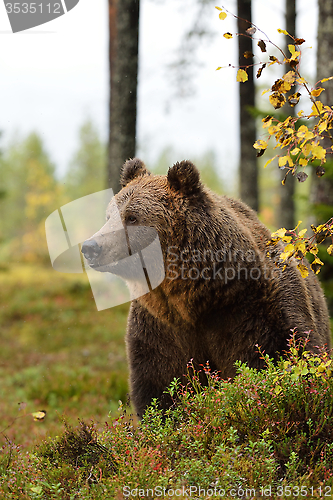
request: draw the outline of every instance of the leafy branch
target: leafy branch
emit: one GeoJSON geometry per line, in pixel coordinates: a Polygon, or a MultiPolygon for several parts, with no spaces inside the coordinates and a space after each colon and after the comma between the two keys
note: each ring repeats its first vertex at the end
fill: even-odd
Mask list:
{"type": "MultiPolygon", "coordinates": [[[[333,117],[333,111],[331,107],[323,105],[321,101],[316,99],[326,89],[317,86],[333,78],[333,77],[325,78],[316,83],[314,87],[310,89],[310,84],[301,76],[299,69],[301,54],[300,46],[306,41],[302,38],[295,38],[285,30],[279,29],[277,31],[289,37],[294,43],[288,45],[290,57],[262,31],[253,24],[243,33],[236,33],[236,36],[246,36],[258,41],[257,43],[262,53],[267,53],[267,43],[278,49],[282,56],[281,60],[272,55],[268,56],[268,61],[258,63],[260,66],[256,76],[260,77],[264,69],[274,64],[287,65],[289,70],[280,78],[274,82],[270,89],[263,91],[262,95],[270,91],[269,101],[275,109],[280,109],[288,102],[291,107],[297,106],[302,96],[299,90],[287,96],[297,86],[302,87],[308,95],[312,104],[312,112],[306,115],[302,109],[295,117],[289,116],[283,121],[276,117],[268,115],[262,120],[266,138],[255,141],[254,148],[258,150],[257,156],[261,156],[266,152],[270,138],[275,136],[276,144],[274,149],[280,148],[282,154],[283,149],[287,148],[285,155],[278,154],[266,162],[265,167],[276,158],[278,158],[279,167],[287,169],[287,175],[291,173],[297,177],[301,183],[309,176],[303,172],[306,166],[316,160],[320,160],[320,167],[316,169],[317,175],[321,177],[326,172],[322,166],[326,161],[326,153],[332,153],[332,147],[325,148],[319,144],[325,137],[330,139],[333,145],[333,138],[331,132],[333,117]],[[312,119],[312,126],[300,125],[307,119],[312,119]],[[259,31],[265,39],[252,36],[259,31]]],[[[236,81],[243,82],[248,81],[247,69],[257,64],[257,63],[238,67],[236,81]]],[[[227,17],[227,10],[223,11],[220,7],[216,7],[220,12],[219,16],[221,20],[227,17]]],[[[254,57],[252,53],[243,53],[245,58],[254,57]]],[[[224,34],[225,38],[233,38],[230,32],[224,34]]],[[[217,71],[223,68],[218,66],[217,71]]],[[[236,66],[228,65],[235,68],[236,66]]]]}
{"type": "MultiPolygon", "coordinates": [[[[279,256],[279,263],[282,264],[293,258],[295,258],[297,262],[297,267],[304,278],[309,274],[308,268],[304,263],[304,259],[309,252],[314,258],[310,266],[315,275],[319,273],[323,263],[318,256],[318,244],[324,241],[327,237],[331,236],[332,242],[327,249],[328,255],[333,255],[333,217],[329,221],[316,227],[312,224],[311,228],[314,233],[310,236],[306,236],[307,229],[298,230],[298,229],[302,221],[299,221],[296,227],[292,230],[287,231],[285,228],[281,228],[273,233],[272,232],[271,239],[266,245],[274,247],[279,241],[286,243],[284,250],[279,256]]],[[[273,258],[275,254],[274,249],[269,251],[269,253],[273,258]]]]}
{"type": "MultiPolygon", "coordinates": [[[[302,38],[295,38],[285,30],[280,29],[276,30],[291,39],[292,43],[288,45],[289,56],[259,28],[254,23],[249,23],[250,27],[243,33],[236,33],[235,36],[246,36],[256,41],[261,53],[267,54],[267,60],[242,66],[234,66],[229,63],[229,67],[238,68],[236,80],[244,84],[248,79],[247,69],[254,66],[259,66],[256,77],[260,78],[265,68],[275,64],[287,66],[288,71],[268,89],[263,91],[262,95],[270,92],[269,101],[275,110],[281,109],[287,102],[291,107],[295,107],[299,102],[302,96],[300,89],[304,91],[312,103],[311,113],[305,114],[303,110],[299,111],[296,116],[289,116],[281,121],[278,116],[269,115],[262,119],[262,126],[265,136],[255,142],[253,146],[257,151],[257,157],[261,156],[266,152],[270,140],[273,136],[275,140],[274,150],[278,149],[279,153],[265,163],[264,168],[277,158],[279,168],[287,172],[282,182],[283,186],[289,173],[295,176],[299,182],[303,182],[309,177],[304,168],[308,166],[316,166],[316,176],[321,177],[326,173],[323,165],[327,162],[327,155],[333,153],[333,137],[331,132],[333,123],[333,108],[323,104],[318,98],[325,89],[320,85],[333,79],[333,76],[320,80],[312,87],[300,73],[301,45],[306,41],[302,38]],[[268,44],[280,52],[281,59],[267,53],[268,44]],[[263,37],[255,38],[255,33],[260,33],[263,37]],[[309,127],[303,123],[307,120],[311,121],[309,127]],[[328,140],[324,145],[324,139],[328,140]]],[[[293,230],[287,231],[284,227],[272,234],[272,238],[268,244],[275,246],[280,240],[288,244],[278,258],[281,265],[293,256],[298,262],[297,266],[304,278],[310,273],[303,261],[308,252],[315,256],[310,268],[318,275],[323,263],[317,256],[318,250],[317,244],[331,237],[333,243],[333,218],[317,227],[312,225],[313,236],[306,237],[307,229],[298,230],[300,223],[293,230]]],[[[219,12],[219,19],[225,20],[229,11],[223,7],[215,7],[219,12]]],[[[255,56],[252,53],[245,52],[243,55],[246,60],[255,56]]],[[[328,255],[333,255],[333,244],[327,247],[328,255]]],[[[233,38],[232,33],[228,32],[223,35],[227,40],[233,38]]],[[[239,17],[231,13],[235,19],[239,17]]],[[[224,67],[217,67],[218,71],[224,67]]]]}

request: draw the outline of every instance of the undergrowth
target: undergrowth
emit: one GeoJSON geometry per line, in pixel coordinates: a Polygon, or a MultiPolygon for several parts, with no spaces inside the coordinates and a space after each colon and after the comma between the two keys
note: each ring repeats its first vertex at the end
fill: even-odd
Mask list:
{"type": "Polygon", "coordinates": [[[208,379],[208,386],[202,387],[199,382],[199,373],[195,372],[185,387],[175,379],[167,390],[175,403],[164,415],[154,400],[137,427],[123,406],[119,417],[108,422],[101,431],[92,423],[79,422],[77,429],[66,423],[62,434],[39,445],[33,454],[25,457],[10,443],[6,443],[0,456],[2,484],[0,488],[1,498],[71,499],[82,498],[88,499],[131,498],[135,497],[202,498],[218,497],[223,498],[294,498],[305,497],[320,498],[331,496],[333,484],[333,382],[331,370],[332,361],[328,353],[310,354],[304,345],[298,345],[293,335],[287,355],[275,365],[265,356],[266,369],[258,371],[238,362],[235,380],[222,380],[206,366],[202,367],[208,379]]]}

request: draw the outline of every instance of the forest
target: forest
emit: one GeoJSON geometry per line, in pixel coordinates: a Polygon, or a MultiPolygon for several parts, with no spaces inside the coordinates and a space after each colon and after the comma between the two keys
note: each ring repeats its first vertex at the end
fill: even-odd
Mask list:
{"type": "MultiPolygon", "coordinates": [[[[52,268],[45,233],[45,220],[51,213],[70,202],[110,187],[117,193],[122,163],[137,154],[137,100],[139,55],[139,0],[109,0],[108,81],[110,92],[107,141],[92,118],[85,118],[77,132],[76,148],[64,172],[60,172],[40,132],[18,133],[7,142],[0,136],[0,320],[1,355],[0,498],[40,499],[171,498],[324,498],[333,496],[332,354],[310,354],[292,332],[288,354],[276,364],[262,353],[266,369],[256,371],[239,362],[235,379],[222,380],[207,366],[202,367],[209,384],[201,388],[199,375],[194,369],[186,387],[174,380],[167,391],[177,404],[164,416],[155,400],[139,423],[129,400],[128,370],[124,340],[129,303],[97,312],[87,274],[59,273],[52,268]]],[[[239,60],[231,60],[228,68],[215,66],[218,72],[233,71],[239,102],[239,172],[226,184],[213,149],[189,158],[199,168],[202,181],[216,193],[240,198],[257,211],[260,219],[276,238],[289,244],[284,259],[297,258],[300,272],[304,272],[303,259],[310,258],[312,272],[317,273],[324,290],[331,317],[333,313],[333,194],[332,127],[333,63],[330,55],[333,44],[333,7],[330,0],[318,0],[318,27],[316,76],[310,83],[302,65],[303,33],[296,32],[297,10],[295,1],[285,3],[285,25],[273,27],[281,33],[281,46],[273,46],[264,26],[254,25],[250,0],[239,0],[227,8],[207,0],[197,0],[197,21],[184,36],[173,68],[177,91],[184,85],[184,74],[195,62],[197,46],[201,45],[210,27],[204,24],[206,9],[214,10],[227,42],[238,46],[239,60]],[[264,90],[260,79],[270,64],[278,67],[277,75],[264,90]]],[[[150,166],[151,172],[165,175],[176,152],[172,143],[168,143],[150,166]]],[[[5,124],[0,123],[0,130],[5,133],[5,124]]]]}

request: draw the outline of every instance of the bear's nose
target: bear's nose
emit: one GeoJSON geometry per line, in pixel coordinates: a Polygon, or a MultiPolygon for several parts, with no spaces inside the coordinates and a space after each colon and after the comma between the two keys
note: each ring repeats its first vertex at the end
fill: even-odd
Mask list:
{"type": "Polygon", "coordinates": [[[102,251],[102,247],[98,245],[96,241],[94,240],[86,240],[82,245],[81,250],[87,260],[92,260],[98,257],[102,251]]]}

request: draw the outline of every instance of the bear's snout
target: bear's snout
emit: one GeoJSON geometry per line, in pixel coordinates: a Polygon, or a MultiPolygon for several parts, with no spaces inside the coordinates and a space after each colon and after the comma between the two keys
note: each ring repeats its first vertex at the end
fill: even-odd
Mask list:
{"type": "Polygon", "coordinates": [[[98,243],[94,239],[92,240],[86,240],[82,245],[82,252],[84,256],[89,262],[93,261],[98,258],[102,251],[102,247],[98,245],[98,243]]]}

